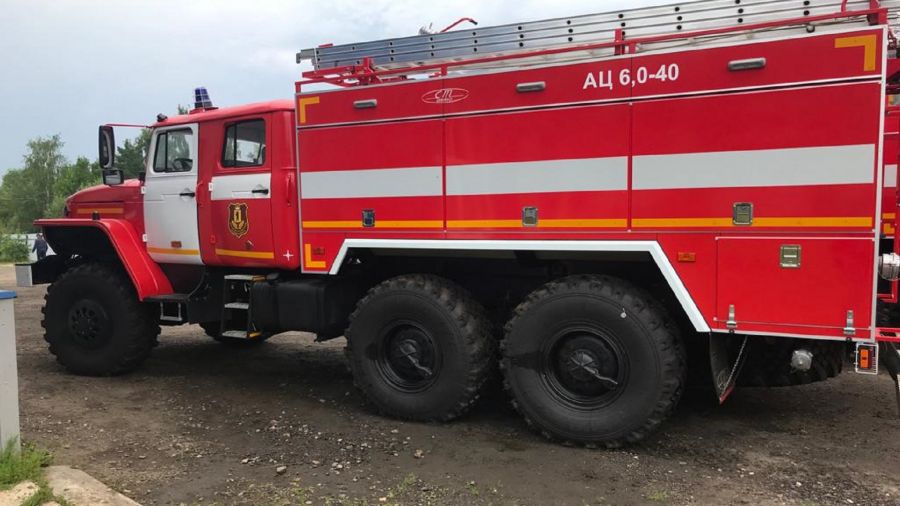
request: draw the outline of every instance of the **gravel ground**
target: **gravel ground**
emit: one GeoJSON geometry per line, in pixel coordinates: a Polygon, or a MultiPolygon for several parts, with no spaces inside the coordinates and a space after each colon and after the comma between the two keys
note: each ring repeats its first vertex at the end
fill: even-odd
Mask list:
{"type": "MultiPolygon", "coordinates": [[[[554,445],[529,431],[497,387],[487,392],[470,415],[446,425],[413,424],[381,417],[369,410],[354,388],[344,360],[342,339],[317,345],[308,334],[293,333],[277,336],[256,349],[232,349],[208,339],[198,326],[164,328],[159,347],[140,371],[118,378],[84,378],[67,374],[47,351],[40,326],[43,287],[20,289],[16,303],[17,335],[24,439],[54,452],[58,463],[80,468],[144,504],[759,504],[900,504],[900,429],[892,384],[886,377],[874,378],[847,373],[827,382],[793,389],[739,389],[723,407],[715,406],[704,392],[689,392],[673,418],[656,434],[638,446],[616,451],[578,449],[554,445]]],[[[13,268],[1,267],[0,287],[14,287],[13,268]]]]}

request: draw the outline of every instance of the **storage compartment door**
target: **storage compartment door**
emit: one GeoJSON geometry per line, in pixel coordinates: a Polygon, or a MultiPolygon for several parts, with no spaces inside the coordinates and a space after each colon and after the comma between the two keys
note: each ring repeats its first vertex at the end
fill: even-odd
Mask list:
{"type": "Polygon", "coordinates": [[[874,241],[870,238],[824,238],[818,239],[737,237],[718,239],[717,305],[715,327],[726,330],[732,306],[736,332],[762,332],[841,336],[847,323],[847,312],[852,311],[857,336],[868,335],[871,319],[873,296],[874,241]]]}

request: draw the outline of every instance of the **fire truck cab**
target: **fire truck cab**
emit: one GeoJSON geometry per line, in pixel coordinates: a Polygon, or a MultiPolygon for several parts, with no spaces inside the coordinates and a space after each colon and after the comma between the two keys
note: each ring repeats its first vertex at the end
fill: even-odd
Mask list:
{"type": "Polygon", "coordinates": [[[555,440],[613,447],[642,439],[673,411],[690,377],[707,377],[722,402],[736,386],[786,386],[823,380],[838,375],[849,355],[859,372],[876,373],[880,362],[898,379],[896,312],[900,258],[896,235],[897,115],[886,103],[900,81],[896,40],[887,23],[898,7],[892,1],[790,2],[773,12],[770,2],[717,0],[308,49],[297,55],[314,66],[296,85],[293,99],[217,109],[200,87],[190,114],[156,118],[143,178],[126,181],[115,167],[113,128],[100,127],[100,157],[105,183],[68,198],[65,217],[37,221],[57,255],[18,269],[23,284],[50,283],[44,314],[47,341],[62,365],[77,374],[106,375],[128,372],[149,356],[163,325],[198,324],[214,339],[236,346],[258,345],[281,331],[306,331],[323,340],[345,336],[354,379],[368,400],[385,414],[415,420],[451,420],[468,410],[498,366],[517,409],[539,431],[555,440]]]}

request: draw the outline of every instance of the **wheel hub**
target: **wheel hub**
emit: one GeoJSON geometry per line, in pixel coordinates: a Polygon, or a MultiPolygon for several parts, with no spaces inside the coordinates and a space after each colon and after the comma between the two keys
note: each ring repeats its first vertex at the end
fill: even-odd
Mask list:
{"type": "Polygon", "coordinates": [[[101,305],[91,300],[82,300],[75,303],[69,311],[68,324],[72,339],[77,344],[85,348],[94,349],[105,344],[109,336],[109,322],[106,312],[101,305]]]}
{"type": "Polygon", "coordinates": [[[592,351],[584,349],[578,349],[569,355],[568,360],[568,372],[572,378],[579,382],[586,383],[597,381],[605,381],[613,386],[617,384],[613,379],[601,375],[599,371],[599,359],[592,351]]]}
{"type": "Polygon", "coordinates": [[[417,390],[427,387],[435,376],[438,363],[436,348],[430,335],[418,327],[410,325],[401,325],[394,329],[385,336],[382,357],[380,361],[380,367],[384,375],[396,386],[404,390],[417,390]]]}
{"type": "Polygon", "coordinates": [[[617,390],[620,385],[621,356],[605,337],[591,332],[578,332],[563,336],[551,354],[552,360],[553,376],[560,391],[563,395],[584,401],[593,401],[617,390]]]}

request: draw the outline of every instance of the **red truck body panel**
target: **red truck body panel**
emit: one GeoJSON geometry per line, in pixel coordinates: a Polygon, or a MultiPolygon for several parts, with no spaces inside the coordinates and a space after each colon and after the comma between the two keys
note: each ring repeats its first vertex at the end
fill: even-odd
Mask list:
{"type": "Polygon", "coordinates": [[[740,332],[844,339],[850,310],[858,339],[872,337],[877,229],[881,230],[882,127],[884,95],[884,28],[875,28],[640,55],[625,55],[588,63],[547,65],[539,68],[444,77],[297,95],[303,271],[335,273],[347,239],[604,241],[645,240],[658,242],[711,330],[727,332],[731,306],[740,332]],[[803,256],[799,269],[780,265],[781,246],[799,246],[803,256]],[[753,225],[734,225],[733,207],[737,203],[753,203],[753,225]],[[729,71],[731,60],[765,58],[764,70],[729,71]],[[523,208],[537,209],[537,225],[523,227],[523,208]],[[517,84],[543,82],[540,93],[517,92],[517,84]],[[372,211],[374,226],[364,226],[362,215],[372,211]]]}

